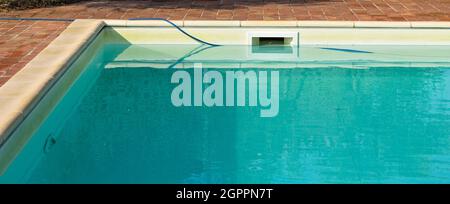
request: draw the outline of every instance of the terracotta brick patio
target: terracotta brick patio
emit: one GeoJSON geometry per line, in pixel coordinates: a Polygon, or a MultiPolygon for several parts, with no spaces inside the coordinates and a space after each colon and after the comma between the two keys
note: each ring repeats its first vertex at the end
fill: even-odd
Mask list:
{"type": "MultiPolygon", "coordinates": [[[[358,21],[362,20],[393,21],[450,21],[450,0],[322,0],[193,0],[155,0],[151,1],[89,1],[63,6],[15,11],[0,11],[0,17],[34,17],[57,18],[91,18],[124,19],[140,17],[159,17],[174,20],[299,20],[347,20],[358,21]]],[[[69,23],[62,22],[4,21],[0,21],[0,87],[2,85],[54,39],[69,23]]]]}
{"type": "Polygon", "coordinates": [[[4,84],[7,80],[22,68],[54,39],[62,32],[69,23],[63,22],[49,22],[17,21],[0,21],[0,86],[4,84]]]}
{"type": "Polygon", "coordinates": [[[158,17],[170,19],[205,20],[324,20],[373,20],[394,21],[439,20],[450,21],[450,0],[264,0],[160,0],[151,1],[91,1],[78,3],[66,6],[6,12],[0,13],[1,16],[77,18],[95,18],[124,19],[136,17],[158,17]]]}

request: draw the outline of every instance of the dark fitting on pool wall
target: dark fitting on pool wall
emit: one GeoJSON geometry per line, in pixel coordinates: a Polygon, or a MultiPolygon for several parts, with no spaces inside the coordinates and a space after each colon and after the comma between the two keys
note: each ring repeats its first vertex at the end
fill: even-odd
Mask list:
{"type": "Polygon", "coordinates": [[[45,141],[43,148],[44,153],[48,153],[51,149],[56,143],[56,139],[53,136],[53,134],[49,134],[49,135],[45,141]]]}
{"type": "Polygon", "coordinates": [[[290,45],[293,39],[290,37],[253,37],[252,40],[252,45],[261,46],[272,46],[270,45],[277,46],[283,46],[290,45]]]}

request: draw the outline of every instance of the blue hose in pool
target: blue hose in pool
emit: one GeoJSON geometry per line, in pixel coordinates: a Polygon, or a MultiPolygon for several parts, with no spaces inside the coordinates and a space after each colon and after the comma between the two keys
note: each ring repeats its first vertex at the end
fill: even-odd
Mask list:
{"type": "Polygon", "coordinates": [[[162,18],[131,18],[128,20],[156,20],[163,21],[171,25],[177,29],[182,33],[194,40],[201,43],[212,46],[220,46],[220,45],[207,42],[193,36],[188,33],[172,22],[166,19],[162,18]]]}
{"type": "MultiPolygon", "coordinates": [[[[163,21],[171,25],[185,35],[198,42],[211,46],[220,46],[220,45],[207,42],[200,39],[188,33],[172,22],[166,19],[162,18],[131,18],[127,20],[154,20],[163,21]]],[[[67,22],[71,22],[75,20],[76,19],[66,18],[31,18],[11,17],[0,17],[0,20],[8,20],[27,21],[54,21],[67,22]]]]}

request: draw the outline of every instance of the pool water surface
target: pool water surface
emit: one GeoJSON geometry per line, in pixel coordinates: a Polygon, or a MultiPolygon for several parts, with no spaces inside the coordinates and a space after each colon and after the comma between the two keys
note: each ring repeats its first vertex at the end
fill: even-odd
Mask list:
{"type": "MultiPolygon", "coordinates": [[[[416,57],[414,62],[392,60],[397,58],[408,59],[408,55],[397,57],[393,55],[371,59],[367,57],[383,49],[374,47],[374,53],[356,53],[312,47],[286,53],[286,49],[272,57],[266,52],[253,52],[246,46],[227,47],[221,58],[214,48],[171,55],[169,51],[197,49],[191,46],[108,45],[104,47],[68,91],[2,177],[0,182],[41,183],[450,183],[450,66],[443,60],[416,57]],[[261,117],[262,105],[250,106],[174,106],[170,95],[179,84],[170,82],[174,73],[181,70],[194,77],[194,64],[201,64],[203,73],[213,70],[224,76],[230,71],[278,73],[278,111],[275,117],[261,117]],[[318,60],[308,59],[308,53],[320,52],[318,60]],[[32,149],[39,149],[40,154],[31,156],[32,149]]],[[[252,92],[251,87],[248,83],[245,91],[252,92]]],[[[267,86],[271,87],[273,80],[267,80],[267,86]]]]}

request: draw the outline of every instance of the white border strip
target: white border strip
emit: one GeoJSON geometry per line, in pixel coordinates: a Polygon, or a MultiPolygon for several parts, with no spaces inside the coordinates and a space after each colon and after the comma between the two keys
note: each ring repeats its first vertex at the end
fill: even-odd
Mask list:
{"type": "MultiPolygon", "coordinates": [[[[439,28],[450,29],[450,22],[446,21],[411,21],[413,22],[405,21],[226,21],[214,20],[196,21],[190,20],[178,21],[176,20],[172,22],[181,27],[278,27],[317,28],[439,28]]],[[[169,27],[172,26],[165,22],[156,20],[104,20],[104,22],[107,26],[120,27],[169,27]]]]}

